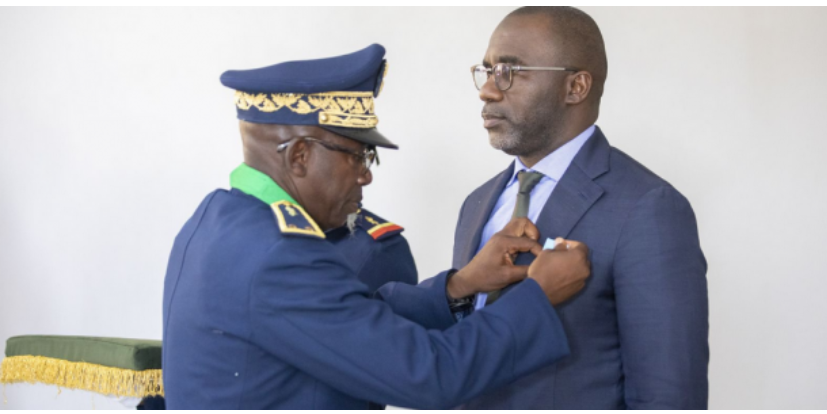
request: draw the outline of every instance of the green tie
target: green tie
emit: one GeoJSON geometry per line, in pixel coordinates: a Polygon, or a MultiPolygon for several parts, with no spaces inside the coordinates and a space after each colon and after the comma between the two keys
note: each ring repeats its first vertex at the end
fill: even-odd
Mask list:
{"type": "MultiPolygon", "coordinates": [[[[519,187],[515,206],[512,217],[514,218],[527,217],[529,208],[531,191],[542,178],[543,174],[536,172],[519,171],[518,175],[519,187]]],[[[487,306],[495,302],[498,298],[500,294],[500,290],[496,290],[488,293],[486,304],[487,306]]]]}
{"type": "Polygon", "coordinates": [[[520,171],[518,174],[519,186],[516,202],[512,217],[514,218],[527,217],[530,203],[530,193],[543,176],[541,173],[535,172],[520,171]]]}

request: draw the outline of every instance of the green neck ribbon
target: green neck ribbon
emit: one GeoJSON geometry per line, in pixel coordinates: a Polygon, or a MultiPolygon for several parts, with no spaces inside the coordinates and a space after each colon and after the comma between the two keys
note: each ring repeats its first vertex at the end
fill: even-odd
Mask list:
{"type": "Polygon", "coordinates": [[[280,201],[287,201],[295,205],[299,205],[288,193],[279,186],[267,175],[243,163],[233,171],[230,176],[230,186],[257,198],[268,205],[280,201]]]}

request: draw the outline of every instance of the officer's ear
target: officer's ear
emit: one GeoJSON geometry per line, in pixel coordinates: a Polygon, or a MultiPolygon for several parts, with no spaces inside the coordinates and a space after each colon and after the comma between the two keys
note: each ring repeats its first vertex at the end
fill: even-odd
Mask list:
{"type": "Polygon", "coordinates": [[[288,147],[288,150],[286,155],[288,160],[288,165],[293,176],[304,177],[307,175],[310,156],[310,147],[306,140],[299,138],[288,147]]]}

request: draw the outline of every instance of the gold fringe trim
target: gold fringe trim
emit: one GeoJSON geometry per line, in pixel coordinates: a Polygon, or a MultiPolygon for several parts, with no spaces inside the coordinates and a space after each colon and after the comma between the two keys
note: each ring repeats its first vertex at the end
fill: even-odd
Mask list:
{"type": "Polygon", "coordinates": [[[0,383],[7,384],[24,382],[33,383],[38,382],[73,389],[78,389],[122,397],[134,397],[163,396],[162,370],[158,369],[139,371],[110,367],[82,362],[74,362],[58,359],[39,356],[14,356],[5,358],[0,366],[0,383]]]}

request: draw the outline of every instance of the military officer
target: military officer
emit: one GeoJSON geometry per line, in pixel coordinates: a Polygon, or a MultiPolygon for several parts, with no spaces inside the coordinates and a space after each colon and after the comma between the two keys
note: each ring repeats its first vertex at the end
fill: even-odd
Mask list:
{"type": "Polygon", "coordinates": [[[373,98],[379,93],[384,72],[384,47],[375,44],[358,52],[334,58],[289,62],[254,70],[224,72],[221,82],[234,90],[245,160],[230,176],[231,190],[218,189],[207,195],[175,239],[165,279],[163,315],[163,368],[167,407],[172,409],[187,408],[368,408],[368,401],[414,408],[447,408],[550,364],[569,354],[566,337],[552,304],[562,302],[582,288],[589,273],[586,246],[576,242],[560,243],[555,251],[543,251],[537,242],[538,232],[528,220],[518,218],[493,237],[465,268],[446,270],[418,287],[393,282],[379,289],[379,300],[371,298],[369,288],[358,280],[344,255],[327,240],[324,231],[341,226],[360,207],[362,186],[369,185],[376,147],[397,147],[378,132],[373,98]],[[455,324],[448,303],[480,292],[497,289],[522,279],[527,279],[494,304],[455,324]],[[538,257],[529,267],[512,265],[510,256],[528,250],[538,257]]]}
{"type": "MultiPolygon", "coordinates": [[[[385,219],[362,207],[357,213],[349,215],[346,225],[325,232],[325,236],[343,254],[351,268],[361,282],[365,284],[371,292],[375,292],[382,286],[390,282],[397,282],[415,286],[418,280],[415,262],[408,243],[402,234],[404,228],[385,219]]],[[[146,410],[154,410],[165,409],[164,397],[145,397],[136,408],[146,410]]],[[[370,403],[369,409],[383,409],[385,405],[370,403]]]]}

